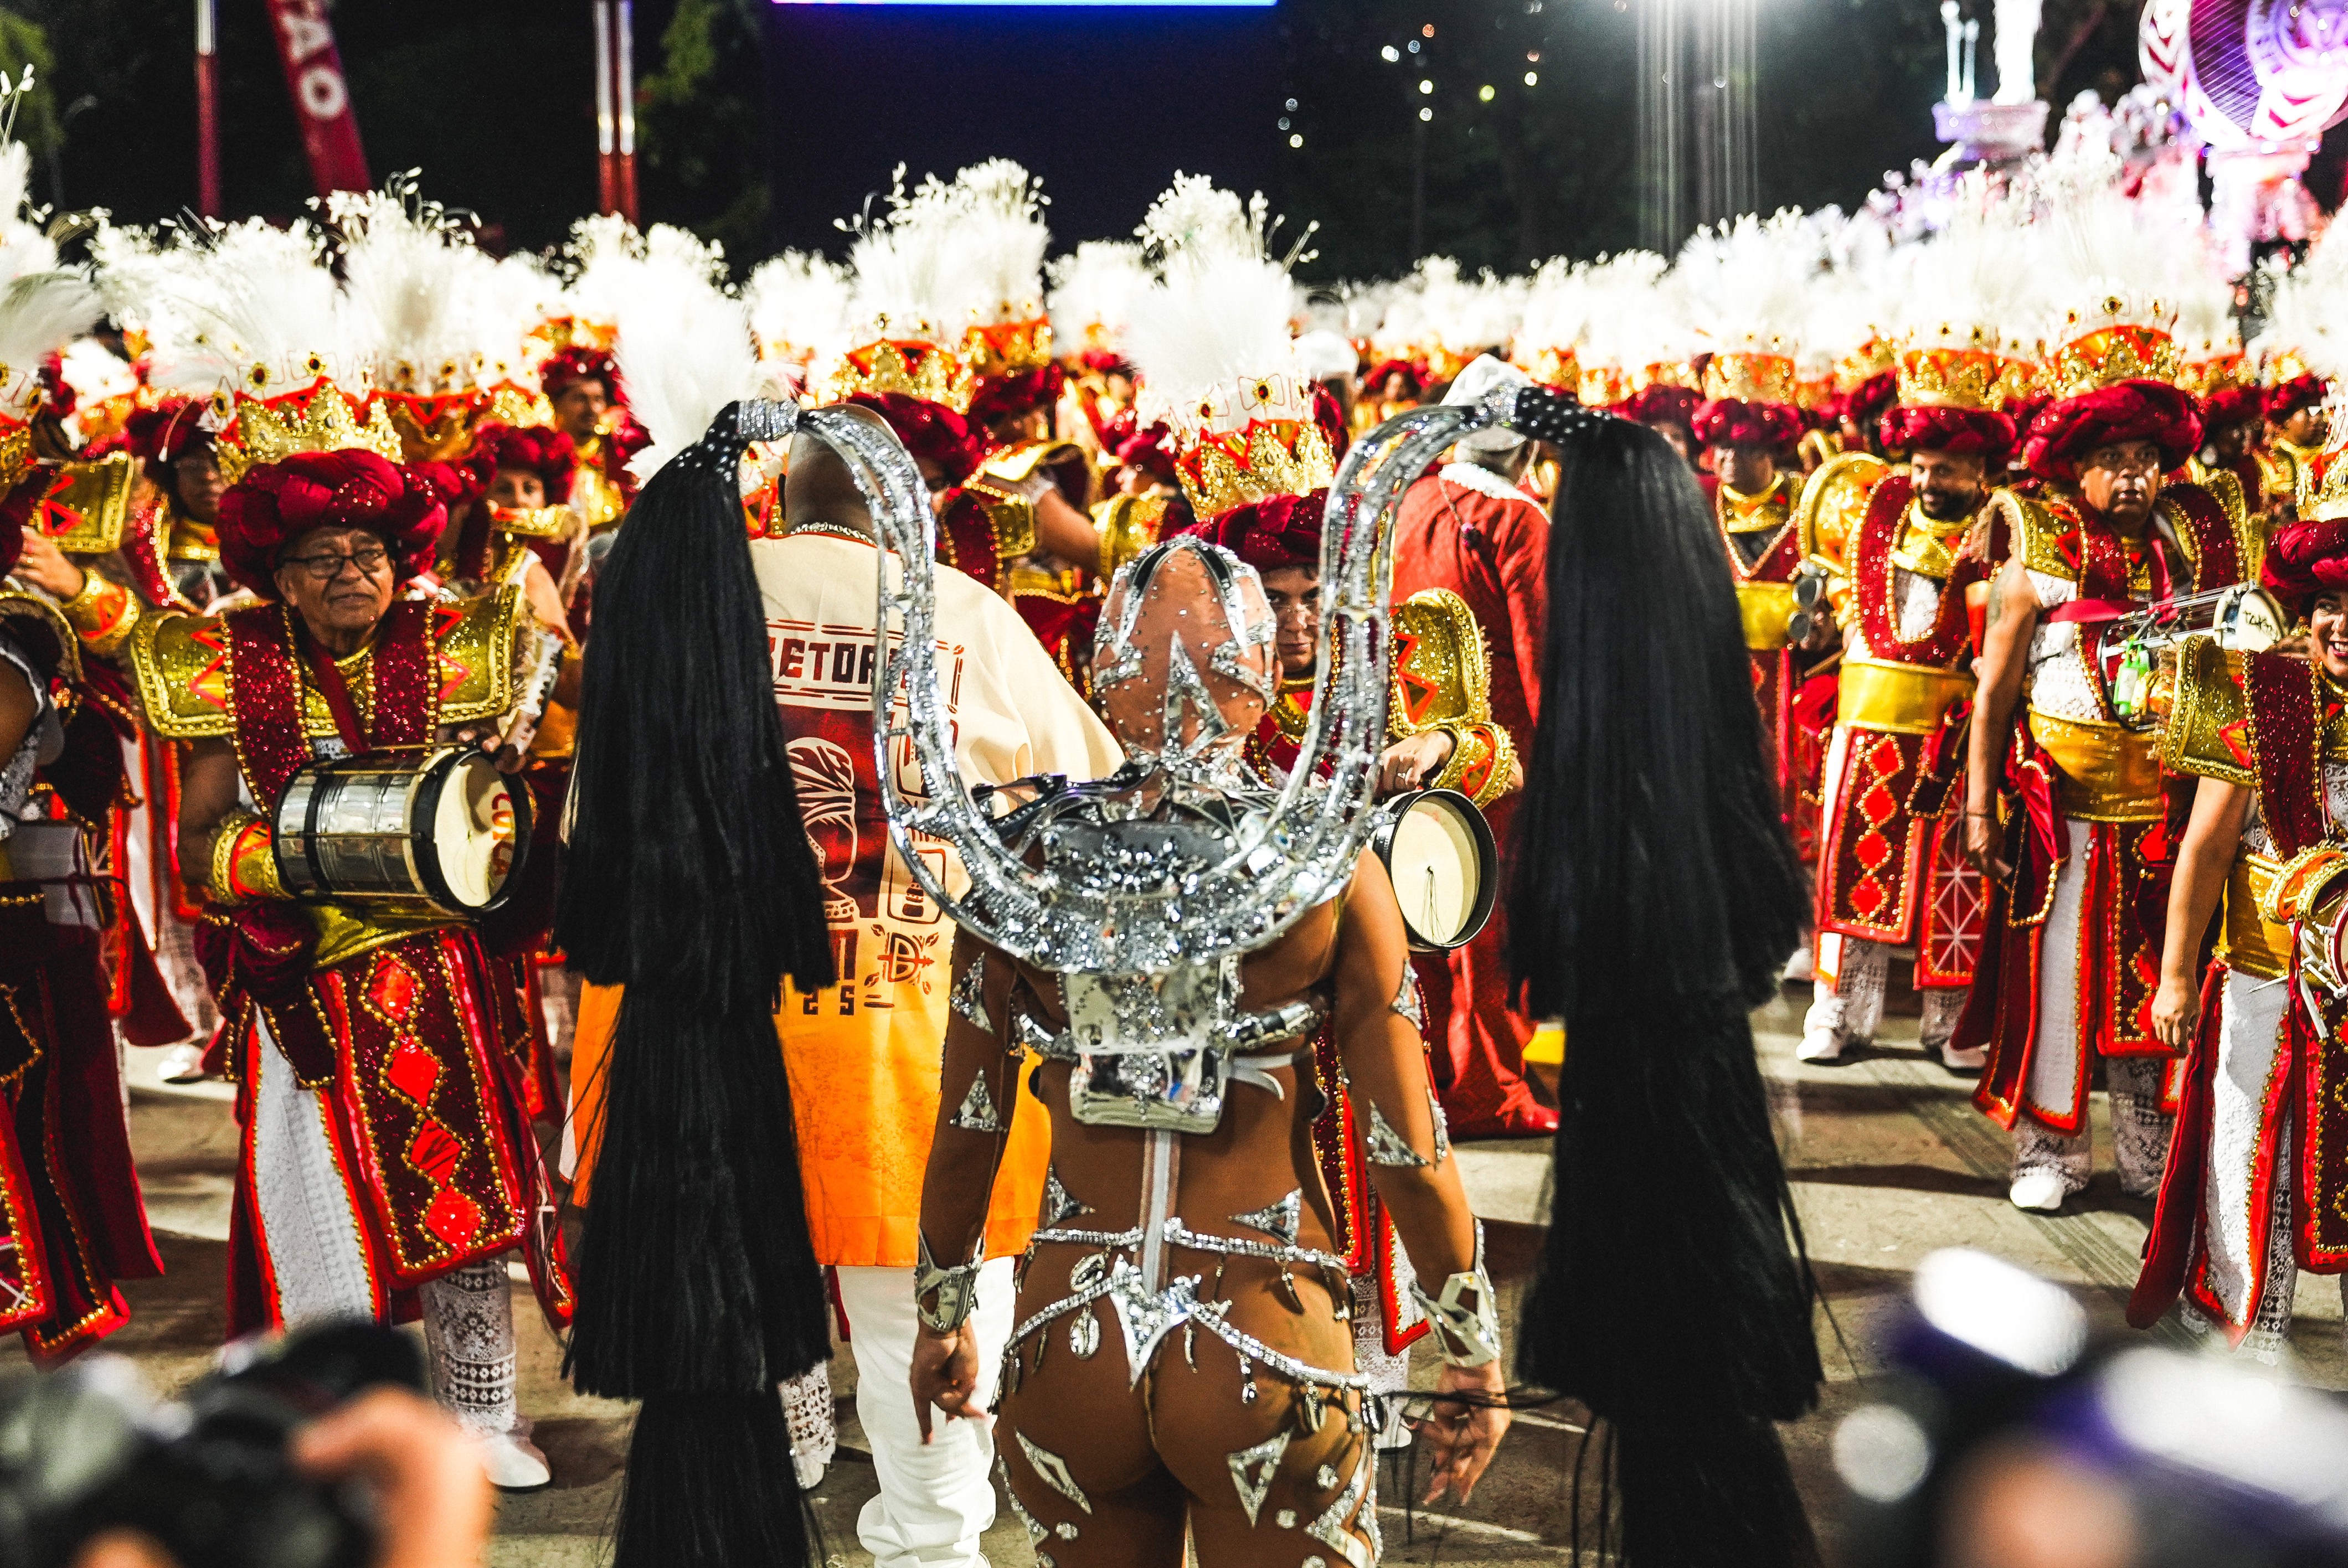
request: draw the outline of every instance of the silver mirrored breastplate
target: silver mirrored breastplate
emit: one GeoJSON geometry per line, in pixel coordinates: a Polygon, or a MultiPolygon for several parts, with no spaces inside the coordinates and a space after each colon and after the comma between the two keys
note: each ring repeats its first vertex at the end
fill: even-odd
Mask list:
{"type": "MultiPolygon", "coordinates": [[[[1296,1041],[1317,1028],[1323,1009],[1305,999],[1255,1012],[1239,1007],[1241,953],[1227,951],[1209,960],[1158,971],[1066,971],[1059,978],[1067,1026],[1056,1032],[1033,1018],[1021,1019],[1022,1036],[1042,1057],[1071,1063],[1070,1113],[1087,1124],[1190,1133],[1214,1132],[1234,1082],[1283,1092],[1269,1071],[1292,1061],[1296,1041]]],[[[1040,849],[1045,873],[1063,883],[1126,895],[1163,892],[1166,919],[1180,921],[1182,891],[1230,857],[1251,818],[1272,811],[1279,797],[1238,777],[1213,778],[1139,760],[1097,784],[1071,785],[1056,779],[1025,782],[1039,797],[998,820],[1007,849],[1021,856],[1040,849]]]]}

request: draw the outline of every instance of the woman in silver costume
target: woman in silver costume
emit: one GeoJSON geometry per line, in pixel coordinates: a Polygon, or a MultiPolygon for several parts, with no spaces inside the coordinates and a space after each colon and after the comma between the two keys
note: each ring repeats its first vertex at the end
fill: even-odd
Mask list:
{"type": "MultiPolygon", "coordinates": [[[[1403,920],[1382,863],[1364,853],[1349,882],[1262,945],[1149,979],[1048,972],[963,933],[957,944],[941,1117],[926,1175],[913,1396],[922,1415],[977,1416],[981,1373],[966,1319],[994,1170],[1014,1112],[1051,1116],[1054,1158],[1036,1239],[1022,1265],[1015,1329],[1000,1373],[998,1463],[1044,1568],[1180,1563],[1187,1532],[1202,1564],[1373,1564],[1379,1555],[1371,1440],[1377,1420],[1353,1360],[1346,1274],[1332,1243],[1332,1211],[1308,1134],[1320,1103],[1308,1047],[1323,1017],[1332,1017],[1378,1193],[1394,1216],[1445,1360],[1425,1437],[1436,1465],[1429,1498],[1468,1495],[1507,1426],[1496,1300],[1426,1071],[1403,920]]],[[[1176,538],[1123,570],[1105,604],[1095,668],[1107,717],[1133,760],[1098,785],[1029,780],[994,803],[1005,847],[1035,866],[1073,854],[1131,859],[1136,886],[1181,883],[1168,868],[1216,865],[1276,807],[1240,759],[1274,684],[1272,618],[1254,570],[1202,539],[1176,538]]]]}

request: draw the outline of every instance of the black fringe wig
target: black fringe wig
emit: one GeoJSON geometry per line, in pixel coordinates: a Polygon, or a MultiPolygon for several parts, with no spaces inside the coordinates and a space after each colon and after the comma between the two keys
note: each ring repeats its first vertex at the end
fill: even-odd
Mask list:
{"type": "Polygon", "coordinates": [[[1652,430],[1613,419],[1587,423],[1564,439],[1550,539],[1543,702],[1517,824],[1508,896],[1509,960],[1527,1012],[1566,1020],[1552,1225],[1518,1342],[1521,1375],[1581,1401],[1612,1430],[1625,1560],[1636,1568],[1766,1568],[1812,1560],[1816,1548],[1774,1426],[1812,1409],[1822,1373],[1810,1322],[1814,1286],[1769,1118],[1747,1013],[1770,995],[1807,921],[1807,886],[1777,813],[1732,587],[1708,507],[1683,460],[1652,430]]]}
{"type": "Polygon", "coordinates": [[[817,865],[801,823],[773,692],[764,618],[735,476],[745,445],[736,404],[648,483],[627,518],[596,585],[555,938],[573,967],[594,983],[626,987],[607,1061],[600,1148],[578,1255],[577,1312],[563,1369],[582,1393],[641,1400],[617,1533],[615,1568],[726,1568],[808,1562],[810,1530],[792,1470],[776,1385],[829,1356],[828,1306],[803,1208],[789,1092],[773,1020],[783,975],[811,989],[835,979],[817,865]]]}

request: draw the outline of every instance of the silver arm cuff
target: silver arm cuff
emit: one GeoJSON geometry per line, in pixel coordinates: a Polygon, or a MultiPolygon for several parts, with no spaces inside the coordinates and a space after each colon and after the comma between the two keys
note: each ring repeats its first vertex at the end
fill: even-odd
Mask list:
{"type": "Polygon", "coordinates": [[[1416,1280],[1411,1286],[1413,1298],[1430,1321],[1447,1365],[1462,1368],[1480,1367],[1498,1359],[1502,1348],[1496,1296],[1486,1267],[1483,1226],[1478,1219],[1474,1269],[1449,1275],[1438,1294],[1431,1297],[1416,1280]]]}
{"type": "Polygon", "coordinates": [[[982,1237],[970,1262],[950,1267],[938,1266],[925,1235],[919,1236],[915,1285],[917,1313],[922,1325],[935,1334],[951,1335],[959,1329],[973,1309],[979,1274],[983,1262],[983,1241],[982,1237]]]}

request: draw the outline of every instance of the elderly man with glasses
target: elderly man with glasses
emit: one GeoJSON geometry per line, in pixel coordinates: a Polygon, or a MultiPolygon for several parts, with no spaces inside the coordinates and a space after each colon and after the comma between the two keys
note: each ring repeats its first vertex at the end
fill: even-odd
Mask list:
{"type": "MultiPolygon", "coordinates": [[[[232,1204],[228,1292],[232,1335],[336,1316],[424,1321],[436,1395],[478,1440],[489,1479],[510,1491],[546,1485],[551,1474],[515,1405],[516,1349],[506,1257],[522,1252],[551,1324],[567,1324],[572,1305],[544,1165],[530,1125],[526,1026],[511,987],[497,983],[472,924],[425,902],[292,901],[273,845],[276,809],[294,776],[317,759],[455,743],[497,746],[499,767],[516,768],[517,656],[530,612],[516,582],[473,599],[402,597],[399,588],[429,562],[460,480],[440,464],[402,465],[391,434],[327,418],[357,440],[337,449],[227,455],[241,474],[220,505],[220,558],[231,579],[257,600],[212,617],[144,609],[126,594],[91,593],[80,569],[43,541],[30,541],[19,574],[60,599],[88,652],[121,659],[153,731],[185,746],[179,821],[182,858],[206,896],[197,948],[222,1019],[206,1065],[238,1082],[241,1151],[232,1204]]],[[[345,395],[321,380],[314,405],[345,395]]]]}

